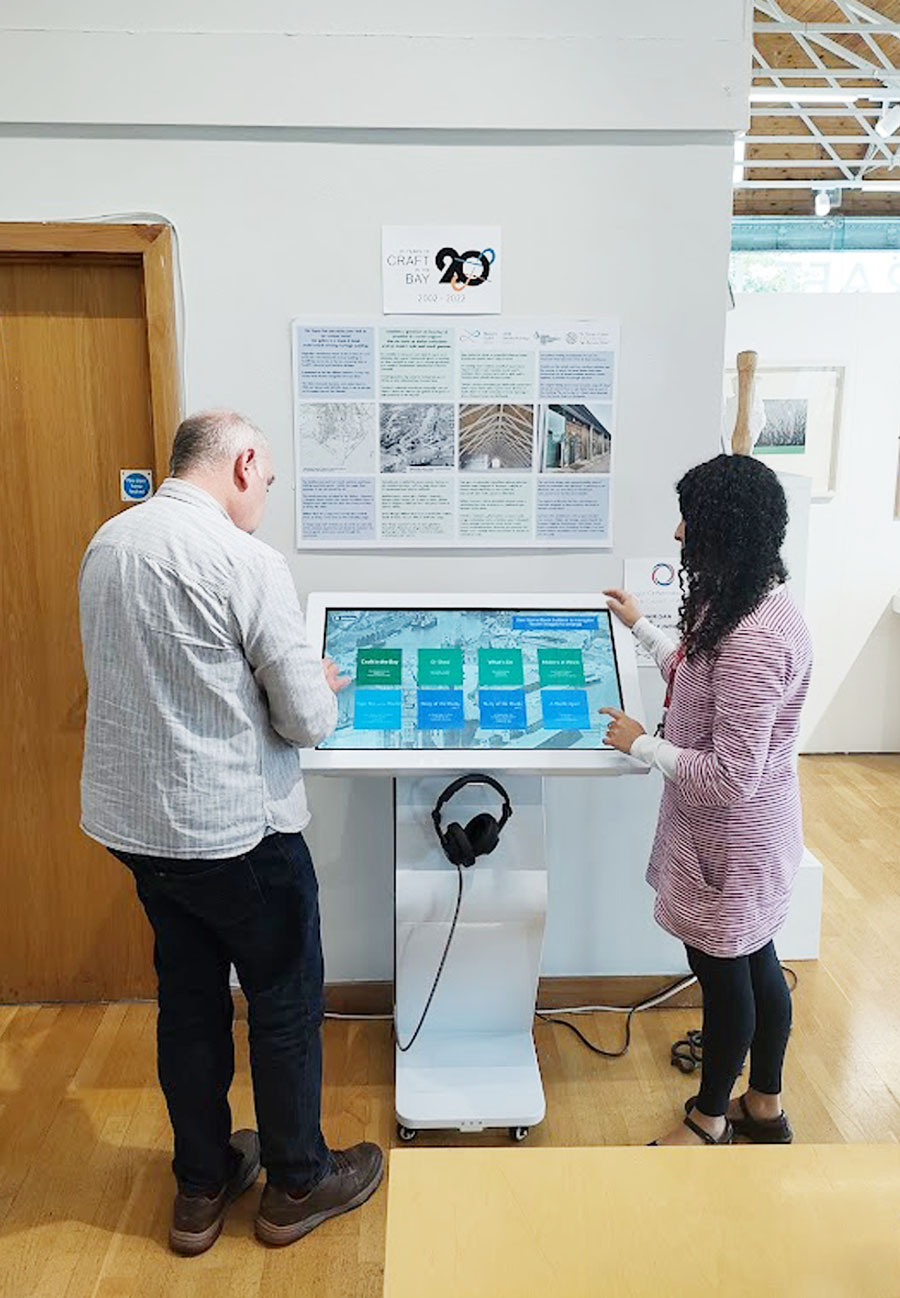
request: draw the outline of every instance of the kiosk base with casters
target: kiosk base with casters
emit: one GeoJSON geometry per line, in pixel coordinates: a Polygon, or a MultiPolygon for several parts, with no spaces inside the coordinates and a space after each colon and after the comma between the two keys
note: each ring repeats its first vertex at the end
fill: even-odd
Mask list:
{"type": "MultiPolygon", "coordinates": [[[[402,1050],[416,1031],[440,966],[456,908],[460,875],[446,856],[432,824],[432,811],[447,782],[445,778],[399,778],[396,782],[396,1110],[399,1134],[406,1141],[425,1128],[475,1132],[502,1127],[517,1141],[544,1118],[545,1103],[532,1032],[546,913],[547,885],[544,844],[543,783],[541,777],[501,777],[515,811],[494,850],[463,870],[463,893],[458,922],[428,1014],[411,1048],[402,1050]]],[[[499,816],[501,799],[492,788],[471,783],[454,795],[444,813],[444,821],[465,823],[484,811],[499,816]]]]}
{"type": "Polygon", "coordinates": [[[420,1130],[442,1129],[476,1134],[493,1128],[507,1129],[512,1140],[521,1142],[545,1116],[545,1099],[532,1032],[479,1038],[475,1036],[443,1037],[433,1036],[424,1041],[417,1063],[397,1052],[395,1108],[400,1139],[412,1141],[420,1130]]]}

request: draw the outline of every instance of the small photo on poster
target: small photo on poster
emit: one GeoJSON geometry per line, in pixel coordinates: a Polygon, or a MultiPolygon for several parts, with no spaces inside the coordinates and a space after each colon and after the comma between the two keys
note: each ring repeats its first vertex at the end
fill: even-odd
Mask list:
{"type": "Polygon", "coordinates": [[[371,473],[376,470],[376,404],[372,402],[340,402],[302,403],[297,406],[298,459],[303,472],[371,473]]]}
{"type": "Polygon", "coordinates": [[[532,470],[534,450],[534,406],[530,404],[491,403],[487,404],[464,404],[460,406],[459,469],[468,472],[500,471],[504,472],[517,471],[528,472],[532,470]]]}
{"type": "Polygon", "coordinates": [[[404,473],[410,470],[423,469],[453,468],[455,441],[455,408],[453,404],[439,403],[397,403],[383,402],[379,411],[381,464],[381,473],[404,473]]]}
{"type": "Polygon", "coordinates": [[[541,473],[579,473],[606,474],[610,473],[612,442],[612,407],[608,405],[587,404],[544,403],[538,407],[538,445],[539,469],[541,473]]]}

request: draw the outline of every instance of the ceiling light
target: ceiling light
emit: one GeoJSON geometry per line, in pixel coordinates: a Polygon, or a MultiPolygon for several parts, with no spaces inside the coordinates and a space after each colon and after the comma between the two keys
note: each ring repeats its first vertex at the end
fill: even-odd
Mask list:
{"type": "Polygon", "coordinates": [[[816,216],[822,218],[826,217],[836,208],[841,206],[843,194],[843,189],[838,185],[825,188],[821,188],[816,191],[814,204],[816,216]]]}
{"type": "Polygon", "coordinates": [[[886,138],[893,136],[900,128],[900,103],[889,108],[886,103],[881,116],[875,124],[875,130],[881,137],[886,138]]]}
{"type": "Polygon", "coordinates": [[[866,96],[862,91],[837,91],[829,89],[797,87],[793,89],[775,88],[754,88],[749,91],[750,103],[855,103],[866,96]]]}

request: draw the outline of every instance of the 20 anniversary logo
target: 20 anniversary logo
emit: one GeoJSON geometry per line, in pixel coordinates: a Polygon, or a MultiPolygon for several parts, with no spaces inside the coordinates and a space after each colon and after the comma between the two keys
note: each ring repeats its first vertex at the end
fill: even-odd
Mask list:
{"type": "Polygon", "coordinates": [[[488,280],[491,266],[497,256],[492,248],[487,248],[482,251],[472,250],[461,253],[448,246],[439,250],[435,258],[436,267],[443,272],[439,283],[449,284],[454,291],[460,291],[483,284],[488,280]]]}

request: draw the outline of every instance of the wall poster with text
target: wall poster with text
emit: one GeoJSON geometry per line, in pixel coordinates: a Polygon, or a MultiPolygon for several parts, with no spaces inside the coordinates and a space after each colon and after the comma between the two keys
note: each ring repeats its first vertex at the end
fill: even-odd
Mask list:
{"type": "Polygon", "coordinates": [[[601,320],[430,319],[393,317],[373,319],[297,319],[292,323],[297,548],[575,548],[612,546],[611,509],[619,340],[617,322],[601,320]]]}

